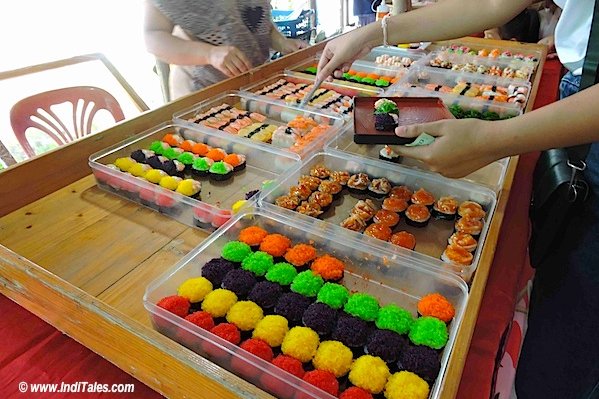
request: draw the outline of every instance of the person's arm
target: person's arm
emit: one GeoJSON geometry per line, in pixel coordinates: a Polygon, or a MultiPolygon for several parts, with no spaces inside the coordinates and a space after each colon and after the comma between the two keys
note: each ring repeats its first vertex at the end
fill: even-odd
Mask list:
{"type": "Polygon", "coordinates": [[[555,103],[517,117],[501,121],[483,121],[475,119],[448,120],[399,128],[395,131],[401,137],[415,137],[424,132],[437,137],[431,145],[420,147],[412,147],[398,146],[393,149],[400,155],[421,160],[433,170],[449,177],[462,177],[498,159],[533,151],[540,151],[552,148],[560,148],[599,141],[599,115],[596,104],[599,97],[599,85],[595,85],[581,92],[555,103]]]}
{"type": "MultiPolygon", "coordinates": [[[[532,3],[532,0],[445,0],[435,4],[388,18],[388,25],[387,30],[389,43],[407,43],[421,41],[434,41],[450,39],[464,36],[490,28],[502,25],[517,15],[525,8],[532,3]]],[[[374,23],[348,33],[329,42],[325,48],[319,64],[318,79],[324,79],[332,75],[336,69],[348,69],[350,65],[355,59],[368,52],[373,47],[383,43],[383,35],[381,23],[374,23]]]]}
{"type": "Polygon", "coordinates": [[[285,55],[299,50],[308,46],[308,43],[298,39],[290,39],[284,36],[278,29],[275,24],[271,21],[272,28],[271,29],[271,45],[272,49],[285,55]]]}
{"type": "Polygon", "coordinates": [[[200,41],[186,40],[173,35],[174,24],[157,9],[150,1],[146,1],[144,16],[144,36],[147,50],[158,58],[170,64],[181,65],[211,65],[228,76],[234,76],[243,73],[252,68],[251,63],[241,51],[232,46],[214,46],[200,41]]]}

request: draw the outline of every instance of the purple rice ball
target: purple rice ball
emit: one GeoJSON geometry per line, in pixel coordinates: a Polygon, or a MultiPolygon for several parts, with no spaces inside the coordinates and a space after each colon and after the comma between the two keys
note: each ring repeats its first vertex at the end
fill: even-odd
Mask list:
{"type": "Polygon", "coordinates": [[[337,311],[323,303],[316,302],[311,304],[306,310],[303,315],[303,324],[317,332],[320,335],[329,335],[335,327],[338,315],[337,311]]]}
{"type": "Polygon", "coordinates": [[[224,278],[221,285],[222,288],[227,289],[235,293],[239,297],[245,297],[252,289],[256,285],[257,281],[253,273],[245,270],[239,269],[234,269],[229,272],[224,278]]]}
{"type": "Polygon", "coordinates": [[[377,329],[372,332],[368,338],[368,342],[365,349],[368,354],[382,358],[385,362],[389,363],[397,361],[400,355],[408,343],[406,339],[395,332],[388,330],[381,330],[377,329]]]}
{"type": "Polygon", "coordinates": [[[275,313],[284,317],[287,319],[290,325],[298,325],[302,322],[302,318],[305,311],[313,301],[311,299],[295,292],[290,292],[282,295],[279,299],[275,307],[275,313]]]}
{"type": "Polygon", "coordinates": [[[441,366],[438,352],[430,347],[419,345],[408,344],[404,349],[400,355],[397,364],[400,371],[404,370],[412,372],[418,375],[430,384],[432,385],[438,376],[441,366]]]}
{"type": "Polygon", "coordinates": [[[277,303],[280,296],[284,293],[282,288],[279,284],[272,282],[266,281],[259,282],[253,287],[248,296],[248,300],[252,301],[264,309],[273,308],[277,303]]]}
{"type": "Polygon", "coordinates": [[[361,347],[365,345],[370,331],[370,328],[367,322],[356,317],[344,313],[339,316],[336,327],[333,333],[332,338],[341,342],[348,347],[361,347]]]}
{"type": "Polygon", "coordinates": [[[225,276],[232,270],[237,266],[233,263],[222,258],[214,258],[209,261],[202,267],[201,272],[201,276],[209,280],[213,285],[216,288],[220,287],[225,276]]]}

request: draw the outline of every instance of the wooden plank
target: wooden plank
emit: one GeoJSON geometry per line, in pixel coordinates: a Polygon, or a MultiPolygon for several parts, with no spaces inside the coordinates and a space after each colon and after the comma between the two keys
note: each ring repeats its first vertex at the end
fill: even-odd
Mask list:
{"type": "Polygon", "coordinates": [[[170,398],[217,398],[221,399],[246,398],[266,399],[272,397],[254,386],[188,350],[171,340],[131,319],[92,296],[64,281],[35,264],[0,246],[0,292],[87,347],[96,352],[153,389],[170,398]]]}

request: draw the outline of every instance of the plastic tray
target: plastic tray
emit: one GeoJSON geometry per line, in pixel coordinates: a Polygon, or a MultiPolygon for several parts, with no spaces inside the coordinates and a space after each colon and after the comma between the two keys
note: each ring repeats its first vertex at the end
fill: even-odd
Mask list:
{"type": "MultiPolygon", "coordinates": [[[[451,65],[466,64],[473,64],[477,66],[481,65],[487,67],[495,66],[501,68],[502,71],[509,67],[514,70],[521,69],[525,74],[524,78],[506,77],[504,79],[511,79],[515,81],[530,81],[530,79],[534,70],[534,66],[531,62],[515,59],[481,57],[467,54],[449,53],[442,51],[435,51],[426,56],[420,64],[421,65],[443,70],[453,70],[450,68],[446,68],[436,67],[430,64],[431,61],[440,56],[446,61],[450,62],[451,65]]],[[[491,75],[478,72],[470,72],[460,71],[464,73],[469,73],[474,75],[493,76],[491,75]]]]}
{"type": "MultiPolygon", "coordinates": [[[[352,126],[349,126],[343,130],[329,142],[325,146],[325,152],[339,154],[349,153],[360,157],[364,157],[381,161],[391,165],[396,164],[386,160],[380,160],[379,154],[384,145],[378,144],[356,144],[354,138],[354,132],[352,126]]],[[[494,162],[480,169],[461,179],[462,180],[486,187],[496,192],[501,191],[507,168],[508,159],[503,159],[494,162]]],[[[402,165],[422,170],[428,170],[427,166],[421,162],[410,158],[402,158],[399,162],[402,165]]]]}
{"type": "Polygon", "coordinates": [[[344,119],[338,115],[328,114],[314,110],[302,110],[260,97],[240,92],[228,92],[195,105],[174,114],[174,120],[182,125],[191,126],[197,129],[219,135],[225,136],[233,142],[246,143],[250,142],[264,149],[276,149],[294,157],[304,158],[322,149],[325,142],[335,135],[345,124],[344,119]],[[267,143],[258,142],[247,138],[238,136],[213,128],[188,121],[194,116],[222,104],[227,104],[239,109],[259,113],[267,117],[266,123],[282,127],[297,116],[310,117],[320,124],[330,125],[329,130],[298,151],[287,148],[279,148],[267,143]]]}
{"type": "MultiPolygon", "coordinates": [[[[536,58],[536,60],[525,61],[532,65],[536,68],[539,64],[539,60],[543,57],[541,50],[535,49],[527,49],[524,51],[517,50],[512,47],[508,46],[495,45],[486,47],[475,46],[471,46],[471,43],[464,43],[459,40],[452,40],[450,45],[461,46],[465,46],[477,52],[483,49],[490,51],[497,48],[500,52],[509,51],[514,55],[519,52],[525,56],[532,56],[536,58]]],[[[512,56],[512,57],[499,56],[499,57],[488,57],[483,56],[473,55],[473,57],[477,57],[478,59],[507,60],[507,61],[518,60],[512,56]]],[[[443,51],[447,52],[448,46],[440,46],[439,51],[443,51]]]]}
{"type": "MultiPolygon", "coordinates": [[[[397,137],[394,131],[379,131],[375,129],[374,103],[380,98],[356,98],[354,101],[354,142],[361,144],[406,144],[414,140],[397,137]]],[[[398,125],[401,126],[414,124],[431,122],[443,119],[453,119],[454,117],[444,104],[441,99],[435,97],[421,98],[397,97],[384,97],[395,102],[399,108],[399,116],[398,125]]]]}
{"type": "Polygon", "coordinates": [[[523,86],[527,88],[526,101],[521,104],[486,100],[481,97],[469,97],[473,100],[488,104],[500,104],[507,108],[517,111],[524,109],[530,95],[531,87],[530,82],[520,81],[515,81],[511,79],[501,78],[485,75],[469,74],[471,73],[443,70],[439,68],[425,67],[416,67],[410,69],[407,75],[396,84],[390,87],[386,92],[387,95],[391,94],[398,95],[402,92],[407,93],[411,96],[434,96],[452,101],[460,97],[467,97],[458,94],[429,90],[424,87],[428,84],[442,85],[453,87],[459,82],[468,82],[473,84],[507,87],[511,85],[523,86]]]}
{"type": "MultiPolygon", "coordinates": [[[[449,195],[454,196],[458,201],[471,200],[480,203],[487,212],[483,229],[478,240],[479,244],[474,254],[472,264],[468,266],[455,266],[441,261],[440,257],[447,245],[447,240],[453,232],[454,221],[430,220],[428,226],[421,228],[408,226],[403,219],[393,230],[394,232],[402,230],[408,231],[415,235],[417,243],[414,251],[410,250],[342,228],[339,224],[350,215],[350,211],[362,196],[354,196],[345,189],[333,203],[329,210],[320,216],[322,228],[328,230],[331,236],[344,237],[348,240],[375,246],[390,254],[401,254],[421,263],[426,263],[437,269],[450,270],[460,275],[464,280],[469,281],[477,266],[496,203],[495,193],[488,189],[468,182],[450,179],[429,172],[421,171],[382,161],[358,157],[348,153],[318,153],[294,169],[279,178],[272,187],[260,193],[259,205],[273,208],[282,214],[310,221],[319,220],[274,205],[275,199],[280,196],[288,194],[289,188],[297,184],[300,176],[309,174],[309,170],[315,165],[322,164],[332,170],[347,170],[350,174],[362,172],[372,177],[386,177],[394,185],[406,185],[414,190],[422,187],[433,194],[436,198],[449,195]]],[[[369,197],[379,204],[383,201],[369,197]]]]}
{"type": "Polygon", "coordinates": [[[370,53],[360,59],[361,60],[370,62],[376,64],[376,58],[383,55],[387,54],[391,56],[404,57],[409,57],[412,61],[411,66],[421,64],[420,60],[424,58],[426,54],[423,50],[414,50],[401,48],[394,46],[378,46],[373,48],[370,53]]]}
{"type": "Polygon", "coordinates": [[[313,223],[305,224],[298,220],[261,209],[238,215],[198,247],[193,250],[168,272],[154,281],[147,287],[144,297],[144,303],[156,330],[186,346],[200,355],[237,374],[248,381],[282,399],[301,398],[335,398],[298,378],[196,326],[155,305],[163,297],[176,294],[178,286],[187,279],[199,276],[202,265],[209,260],[220,255],[220,249],[228,241],[237,239],[240,230],[256,224],[270,232],[284,234],[294,242],[311,242],[320,253],[325,252],[342,259],[347,264],[343,284],[351,290],[369,293],[378,298],[381,304],[395,303],[409,310],[416,316],[416,304],[422,296],[432,292],[438,292],[448,298],[456,310],[456,316],[449,326],[449,340],[442,353],[439,377],[431,388],[430,399],[438,398],[443,384],[448,362],[463,315],[468,296],[466,284],[454,275],[421,267],[398,257],[393,258],[377,253],[370,247],[360,244],[355,245],[344,241],[342,237],[330,236],[313,223]]]}
{"type": "MultiPolygon", "coordinates": [[[[254,146],[250,143],[236,143],[225,137],[188,128],[178,124],[164,123],[90,156],[89,164],[100,188],[165,214],[184,224],[197,227],[212,232],[232,217],[231,207],[236,201],[244,199],[247,192],[261,188],[264,181],[271,180],[298,163],[298,160],[283,153],[254,146]],[[196,178],[202,183],[201,200],[196,199],[174,192],[145,180],[105,166],[114,162],[117,158],[129,156],[134,150],[148,148],[153,141],[162,139],[164,134],[176,132],[184,138],[222,148],[226,151],[246,155],[246,168],[227,180],[222,182],[213,182],[207,178],[196,178]]],[[[250,202],[255,202],[255,195],[250,202]]]]}

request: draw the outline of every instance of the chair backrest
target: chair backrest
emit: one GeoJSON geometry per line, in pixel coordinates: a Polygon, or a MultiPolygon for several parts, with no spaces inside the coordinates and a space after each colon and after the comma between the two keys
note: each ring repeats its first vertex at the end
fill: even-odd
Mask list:
{"type": "Polygon", "coordinates": [[[116,123],[124,119],[124,114],[117,100],[108,92],[100,88],[88,86],[79,86],[54,90],[36,94],[21,100],[12,107],[10,113],[10,119],[14,134],[28,156],[34,156],[35,153],[27,138],[26,133],[28,128],[36,128],[45,133],[59,145],[62,145],[92,133],[92,123],[97,112],[104,109],[111,113],[116,123]],[[72,121],[61,120],[51,108],[52,106],[71,102],[72,110],[72,121]]]}

